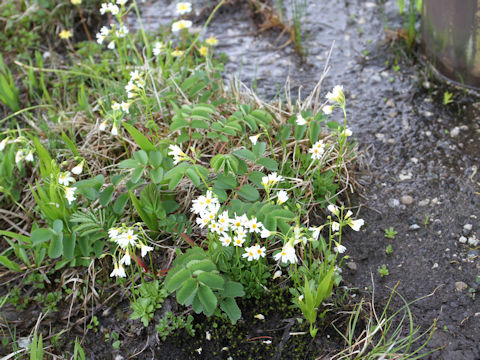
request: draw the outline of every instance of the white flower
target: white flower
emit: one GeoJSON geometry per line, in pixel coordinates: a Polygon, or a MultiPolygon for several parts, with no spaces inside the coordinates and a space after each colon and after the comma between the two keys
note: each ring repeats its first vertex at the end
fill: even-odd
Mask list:
{"type": "Polygon", "coordinates": [[[109,27],[103,26],[100,30],[100,34],[106,37],[106,35],[107,37],[110,31],[108,28],[109,27]]]}
{"type": "Polygon", "coordinates": [[[134,234],[132,229],[128,229],[126,233],[118,234],[120,235],[116,237],[116,241],[118,245],[122,248],[126,248],[130,245],[131,246],[135,246],[137,241],[138,235],[134,234]]]}
{"type": "Polygon", "coordinates": [[[304,295],[300,295],[298,298],[298,301],[301,302],[303,301],[304,297],[304,295]]]}
{"type": "Polygon", "coordinates": [[[99,126],[99,130],[101,131],[105,131],[107,123],[106,119],[105,121],[102,122],[99,126]]]}
{"type": "Polygon", "coordinates": [[[196,219],[196,223],[202,228],[209,224],[210,220],[208,216],[208,213],[203,213],[196,219]]]}
{"type": "Polygon", "coordinates": [[[133,81],[140,81],[141,79],[141,78],[140,74],[138,70],[133,70],[135,71],[130,72],[130,79],[131,83],[133,81]]]}
{"type": "Polygon", "coordinates": [[[313,160],[317,160],[321,159],[322,156],[325,151],[325,145],[322,140],[318,140],[309,150],[309,154],[310,152],[312,154],[312,158],[313,160]]]}
{"type": "Polygon", "coordinates": [[[360,229],[364,224],[364,220],[362,219],[359,219],[355,220],[351,220],[349,223],[350,227],[355,231],[359,231],[360,229]]]}
{"type": "Polygon", "coordinates": [[[328,210],[338,217],[339,215],[339,208],[336,206],[332,204],[329,204],[327,207],[328,210]]]}
{"type": "Polygon", "coordinates": [[[332,232],[336,232],[339,231],[340,227],[340,224],[337,222],[333,221],[331,225],[332,232]]]}
{"type": "Polygon", "coordinates": [[[295,263],[297,262],[297,258],[294,247],[293,246],[289,241],[287,244],[285,244],[281,251],[274,255],[274,258],[277,262],[280,258],[283,263],[289,263],[287,262],[295,263]]]}
{"type": "Polygon", "coordinates": [[[108,11],[109,11],[113,14],[111,15],[116,15],[118,14],[120,9],[119,8],[117,5],[111,3],[107,5],[108,11]]]}
{"type": "Polygon", "coordinates": [[[67,171],[59,174],[58,183],[62,185],[67,186],[71,183],[75,182],[75,179],[71,176],[69,171],[67,171]]]}
{"type": "Polygon", "coordinates": [[[76,199],[75,195],[76,187],[65,187],[65,197],[67,200],[70,205],[76,199]]]}
{"type": "Polygon", "coordinates": [[[161,42],[157,42],[154,44],[153,53],[156,57],[157,56],[161,53],[164,48],[164,44],[161,42]]]}
{"type": "Polygon", "coordinates": [[[15,157],[15,162],[18,163],[24,158],[24,151],[21,149],[17,151],[15,157]]]}
{"type": "Polygon", "coordinates": [[[271,232],[268,229],[264,228],[263,228],[260,234],[261,238],[269,238],[267,237],[271,236],[271,232]]]}
{"type": "Polygon", "coordinates": [[[277,197],[277,203],[280,205],[286,202],[289,198],[287,192],[283,190],[282,190],[278,192],[277,197]]]}
{"type": "Polygon", "coordinates": [[[80,162],[80,163],[73,168],[72,169],[72,173],[76,175],[80,175],[82,173],[83,169],[83,161],[80,162]]]}
{"type": "Polygon", "coordinates": [[[99,33],[97,33],[96,36],[97,40],[96,40],[98,44],[103,44],[103,43],[105,39],[107,37],[99,33]]]}
{"type": "Polygon", "coordinates": [[[334,251],[341,254],[345,252],[346,251],[346,247],[337,243],[335,244],[337,245],[334,249],[334,251]]]}
{"type": "Polygon", "coordinates": [[[178,145],[173,145],[173,144],[169,146],[170,153],[169,151],[168,155],[172,155],[174,158],[174,165],[175,165],[184,160],[185,160],[186,155],[181,149],[178,145]]]}
{"type": "Polygon", "coordinates": [[[297,125],[301,126],[307,124],[306,120],[302,117],[301,113],[300,112],[297,116],[297,117],[296,121],[297,125]]]}
{"type": "Polygon", "coordinates": [[[183,29],[186,29],[191,27],[192,26],[192,22],[188,20],[179,20],[181,21],[174,22],[172,25],[172,32],[177,32],[183,29]]]}
{"type": "Polygon", "coordinates": [[[243,227],[247,225],[248,221],[248,219],[246,215],[245,214],[241,216],[239,216],[235,215],[235,217],[231,224],[234,226],[232,227],[238,231],[241,230],[243,231],[243,227]]]}
{"type": "Polygon", "coordinates": [[[255,259],[257,259],[257,260],[261,257],[265,257],[266,255],[266,248],[264,247],[259,247],[261,246],[257,244],[256,246],[255,244],[255,259]]]}
{"type": "Polygon", "coordinates": [[[245,241],[245,238],[244,237],[236,236],[234,238],[234,246],[241,247],[245,241]]]}
{"type": "Polygon", "coordinates": [[[245,248],[245,253],[243,254],[242,255],[243,258],[247,258],[248,261],[251,261],[255,259],[256,253],[256,246],[253,246],[245,248]]]}
{"type": "Polygon", "coordinates": [[[149,252],[153,250],[153,247],[146,245],[142,243],[140,244],[141,252],[141,256],[143,257],[149,252]]]}
{"type": "Polygon", "coordinates": [[[345,128],[342,132],[341,135],[346,136],[344,137],[348,137],[352,136],[353,133],[352,132],[349,128],[345,128]]]}
{"type": "Polygon", "coordinates": [[[275,184],[284,180],[284,178],[276,173],[277,172],[274,172],[268,175],[268,177],[269,183],[274,184],[275,184]]]}
{"type": "Polygon", "coordinates": [[[311,227],[307,230],[312,231],[312,237],[314,240],[318,240],[320,233],[322,227],[320,226],[318,227],[311,227]]]}
{"type": "Polygon", "coordinates": [[[265,318],[263,314],[257,314],[253,316],[255,317],[254,318],[261,320],[264,320],[265,318]]]}
{"type": "Polygon", "coordinates": [[[221,239],[219,239],[222,245],[223,246],[227,247],[228,246],[232,243],[232,241],[231,237],[227,235],[224,235],[219,238],[221,239]]]}
{"type": "Polygon", "coordinates": [[[117,136],[118,134],[118,129],[115,123],[114,123],[111,130],[111,134],[114,136],[117,136]]]}
{"type": "Polygon", "coordinates": [[[257,221],[256,217],[253,217],[247,224],[247,226],[249,229],[251,233],[260,233],[263,227],[262,223],[257,221]]]}
{"type": "Polygon", "coordinates": [[[209,341],[212,339],[211,333],[208,331],[206,331],[206,340],[209,341]]]}
{"type": "Polygon", "coordinates": [[[111,107],[113,111],[114,110],[116,111],[120,110],[121,107],[119,103],[118,102],[114,102],[111,107]]]}
{"type": "Polygon", "coordinates": [[[107,46],[107,48],[113,50],[115,48],[115,44],[114,41],[111,41],[107,46]]]}
{"type": "Polygon", "coordinates": [[[332,105],[326,105],[322,107],[322,111],[325,115],[329,115],[333,112],[334,106],[332,105]]]}
{"type": "Polygon", "coordinates": [[[108,232],[109,236],[112,241],[116,241],[117,238],[119,234],[119,229],[115,228],[110,228],[108,232]]]}
{"type": "Polygon", "coordinates": [[[31,162],[35,161],[34,160],[33,153],[33,151],[31,151],[26,155],[25,160],[31,162]]]}
{"type": "Polygon", "coordinates": [[[117,5],[123,6],[124,5],[125,5],[128,0],[116,0],[117,5]]]}
{"type": "Polygon", "coordinates": [[[119,263],[123,265],[129,266],[131,263],[131,257],[128,250],[126,250],[125,255],[120,259],[119,263]]]}
{"type": "Polygon", "coordinates": [[[7,138],[4,138],[0,143],[0,151],[3,151],[4,150],[8,140],[8,136],[7,138]]]}
{"type": "Polygon", "coordinates": [[[176,5],[176,10],[179,15],[183,15],[191,12],[192,10],[191,3],[187,2],[181,2],[176,5]]]}
{"type": "Polygon", "coordinates": [[[128,114],[129,112],[129,108],[131,104],[131,103],[126,102],[122,102],[120,105],[120,106],[122,110],[123,111],[128,114]]]}
{"type": "Polygon", "coordinates": [[[343,90],[343,86],[339,85],[337,85],[333,88],[332,92],[328,92],[326,96],[327,99],[331,102],[335,102],[341,104],[345,101],[343,90]]]}
{"type": "Polygon", "coordinates": [[[252,143],[253,145],[257,145],[256,144],[261,134],[256,134],[258,135],[250,136],[249,139],[252,143]]]}
{"type": "Polygon", "coordinates": [[[274,279],[276,279],[280,277],[281,275],[282,277],[282,271],[280,270],[278,270],[274,273],[273,278],[274,279]]]}
{"type": "Polygon", "coordinates": [[[102,3],[100,9],[100,14],[104,15],[105,13],[109,11],[108,5],[106,3],[102,3]]]}
{"type": "Polygon", "coordinates": [[[126,277],[126,274],[124,269],[122,265],[119,266],[115,261],[114,268],[115,269],[111,272],[110,277],[122,277],[122,278],[126,277]]]}

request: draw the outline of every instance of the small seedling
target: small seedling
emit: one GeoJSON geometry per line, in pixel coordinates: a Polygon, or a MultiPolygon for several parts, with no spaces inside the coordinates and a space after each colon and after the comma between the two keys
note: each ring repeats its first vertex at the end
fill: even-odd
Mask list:
{"type": "Polygon", "coordinates": [[[469,292],[472,299],[472,300],[476,300],[475,299],[476,290],[473,288],[469,288],[468,292],[469,292]]]}
{"type": "Polygon", "coordinates": [[[387,238],[392,239],[394,239],[396,235],[397,234],[399,233],[393,228],[395,227],[391,227],[387,229],[385,229],[385,235],[383,235],[387,238]]]}
{"type": "Polygon", "coordinates": [[[391,245],[390,244],[388,245],[387,246],[385,251],[387,255],[391,255],[393,253],[393,249],[391,245]]]}
{"type": "Polygon", "coordinates": [[[87,324],[87,329],[93,329],[95,333],[98,331],[98,327],[99,323],[98,318],[95,316],[92,317],[92,321],[88,326],[87,324]]]}
{"type": "Polygon", "coordinates": [[[428,214],[426,216],[425,214],[424,226],[425,228],[429,225],[430,217],[428,214]]]}
{"type": "Polygon", "coordinates": [[[453,102],[452,97],[453,97],[453,93],[451,93],[447,91],[445,91],[443,97],[443,104],[446,105],[447,105],[453,102]]]}
{"type": "Polygon", "coordinates": [[[383,264],[382,267],[377,269],[377,270],[381,277],[388,276],[389,274],[389,272],[385,264],[383,264]]]}
{"type": "Polygon", "coordinates": [[[399,72],[400,68],[401,67],[397,64],[393,66],[393,70],[396,72],[399,72]]]}

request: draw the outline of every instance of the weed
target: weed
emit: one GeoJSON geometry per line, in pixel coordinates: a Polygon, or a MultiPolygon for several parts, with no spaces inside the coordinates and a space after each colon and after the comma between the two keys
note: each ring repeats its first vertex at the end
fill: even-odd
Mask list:
{"type": "Polygon", "coordinates": [[[164,316],[159,322],[156,328],[159,335],[163,342],[166,340],[167,336],[180,329],[185,329],[187,333],[191,336],[195,336],[195,330],[193,326],[193,315],[183,316],[176,316],[171,312],[167,312],[164,316]]]}
{"type": "Polygon", "coordinates": [[[388,245],[387,246],[385,251],[387,255],[391,255],[393,252],[393,248],[390,244],[388,245]]]}
{"type": "Polygon", "coordinates": [[[443,95],[443,105],[447,105],[453,102],[452,97],[453,97],[453,93],[449,92],[450,91],[445,91],[443,95]]]}
{"type": "Polygon", "coordinates": [[[385,229],[384,237],[385,235],[385,237],[390,239],[394,239],[395,237],[398,233],[394,228],[395,227],[390,227],[387,229],[385,229]]]}
{"type": "Polygon", "coordinates": [[[386,265],[385,264],[381,264],[383,265],[377,269],[378,272],[381,277],[384,277],[389,275],[389,272],[386,265]]]}

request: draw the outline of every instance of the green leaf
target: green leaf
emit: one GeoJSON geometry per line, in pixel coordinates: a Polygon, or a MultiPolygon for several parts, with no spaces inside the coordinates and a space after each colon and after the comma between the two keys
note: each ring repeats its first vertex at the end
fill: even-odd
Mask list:
{"type": "Polygon", "coordinates": [[[212,158],[210,162],[210,164],[212,168],[215,172],[220,172],[220,171],[225,165],[225,155],[221,154],[218,154],[212,158]]]}
{"type": "Polygon", "coordinates": [[[248,179],[257,186],[263,189],[262,178],[266,176],[264,173],[257,171],[253,171],[249,174],[248,179]]]}
{"type": "Polygon", "coordinates": [[[113,186],[109,186],[103,190],[100,195],[99,199],[99,203],[104,207],[108,205],[108,204],[112,198],[114,190],[114,188],[113,186]]]}
{"type": "Polygon", "coordinates": [[[129,191],[130,197],[131,200],[135,208],[142,219],[150,230],[154,231],[158,231],[159,227],[158,220],[157,222],[156,218],[150,215],[145,211],[143,206],[142,204],[131,191],[129,191]]]}
{"type": "Polygon", "coordinates": [[[256,158],[257,158],[264,154],[264,153],[266,149],[266,143],[264,142],[257,142],[252,148],[254,154],[256,158]]]}
{"type": "Polygon", "coordinates": [[[63,132],[62,133],[62,138],[67,146],[73,153],[76,156],[80,156],[78,151],[75,145],[69,137],[63,132]]]}
{"type": "Polygon", "coordinates": [[[189,123],[185,120],[182,118],[177,118],[175,121],[174,120],[170,126],[170,129],[172,132],[189,126],[189,123]]]}
{"type": "Polygon", "coordinates": [[[178,292],[177,290],[176,298],[179,304],[186,305],[188,305],[187,306],[191,304],[198,290],[198,282],[194,278],[190,278],[184,282],[180,290],[178,292]]]}
{"type": "Polygon", "coordinates": [[[134,151],[133,157],[140,163],[145,166],[148,164],[148,156],[146,152],[142,150],[140,150],[135,152],[134,151]]]}
{"type": "Polygon", "coordinates": [[[150,177],[155,184],[156,184],[160,183],[163,179],[164,172],[163,168],[160,167],[156,169],[152,169],[149,171],[150,177]]]}
{"type": "Polygon", "coordinates": [[[122,214],[129,198],[129,194],[127,193],[122,193],[122,194],[118,196],[118,197],[115,201],[113,206],[113,210],[115,214],[122,214]]]}
{"type": "Polygon", "coordinates": [[[74,258],[75,242],[75,234],[71,235],[65,235],[63,238],[63,254],[65,258],[70,260],[74,258]]]}
{"type": "Polygon", "coordinates": [[[231,297],[227,297],[220,302],[220,307],[227,315],[232,323],[233,324],[235,325],[238,320],[240,319],[241,315],[241,311],[238,306],[235,300],[231,297]]]}
{"type": "Polygon", "coordinates": [[[40,228],[35,230],[31,233],[31,239],[34,246],[36,246],[45,242],[49,241],[54,234],[50,229],[44,228],[40,228]]]}
{"type": "Polygon", "coordinates": [[[121,161],[118,165],[119,168],[136,168],[136,167],[141,164],[136,160],[134,159],[128,159],[121,161]]]}
{"type": "Polygon", "coordinates": [[[212,290],[208,287],[203,285],[200,285],[200,287],[198,291],[198,297],[204,309],[205,315],[209,316],[212,315],[215,310],[217,306],[217,299],[215,295],[212,290]]]}
{"type": "Polygon", "coordinates": [[[134,170],[131,175],[131,179],[130,179],[133,183],[137,183],[140,179],[143,174],[145,168],[141,165],[134,169],[134,170]]]}
{"type": "Polygon", "coordinates": [[[208,129],[209,127],[207,123],[203,120],[202,120],[196,119],[198,120],[192,120],[190,126],[191,128],[198,129],[208,129]]]}
{"type": "Polygon", "coordinates": [[[257,160],[256,159],[256,157],[254,153],[247,149],[240,149],[235,151],[232,153],[242,159],[253,161],[257,160]]]}
{"type": "Polygon", "coordinates": [[[263,157],[257,160],[257,164],[262,165],[267,169],[273,171],[279,170],[278,169],[278,163],[274,160],[270,158],[263,157]]]}
{"type": "Polygon", "coordinates": [[[194,272],[200,270],[204,272],[208,272],[215,271],[217,270],[216,266],[211,260],[207,259],[195,259],[188,261],[185,266],[192,272],[194,272]]]}
{"type": "Polygon", "coordinates": [[[187,269],[180,269],[180,270],[174,273],[169,273],[166,279],[165,280],[165,285],[170,294],[171,293],[172,293],[182,286],[182,284],[190,278],[192,277],[192,276],[191,272],[187,269]]]}
{"type": "Polygon", "coordinates": [[[258,199],[260,195],[259,194],[258,190],[257,190],[252,186],[248,184],[247,184],[242,185],[242,186],[238,192],[238,195],[245,199],[249,201],[254,201],[258,199]]]}
{"type": "Polygon", "coordinates": [[[221,276],[210,272],[203,272],[198,275],[197,279],[202,283],[207,286],[213,289],[222,290],[224,286],[225,281],[224,280],[221,276]]]}
{"type": "Polygon", "coordinates": [[[124,127],[129,133],[135,141],[140,148],[146,152],[153,151],[157,150],[156,149],[154,145],[139,131],[134,127],[128,123],[124,122],[123,125],[124,127]]]}
{"type": "Polygon", "coordinates": [[[232,297],[230,298],[239,297],[243,297],[245,294],[243,287],[244,286],[240,283],[231,281],[227,281],[226,283],[225,281],[224,289],[222,293],[223,297],[232,297]]]}
{"type": "Polygon", "coordinates": [[[187,169],[185,173],[192,182],[196,187],[199,187],[201,183],[201,179],[200,178],[193,167],[191,167],[187,169]]]}
{"type": "Polygon", "coordinates": [[[162,162],[163,158],[162,153],[158,151],[151,151],[149,154],[149,161],[150,165],[154,168],[159,168],[162,162]]]}
{"type": "Polygon", "coordinates": [[[8,259],[6,256],[0,255],[0,264],[8,268],[9,270],[17,272],[20,272],[21,270],[20,266],[14,262],[8,259]]]}
{"type": "Polygon", "coordinates": [[[49,257],[52,258],[56,258],[62,255],[63,251],[63,233],[59,234],[61,235],[56,235],[52,236],[49,247],[48,252],[49,257]]]}

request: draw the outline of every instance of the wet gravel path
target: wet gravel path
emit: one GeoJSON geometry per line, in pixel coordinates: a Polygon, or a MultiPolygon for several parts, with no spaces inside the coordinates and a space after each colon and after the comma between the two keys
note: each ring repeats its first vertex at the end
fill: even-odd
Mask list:
{"type": "MultiPolygon", "coordinates": [[[[372,286],[372,273],[379,306],[386,301],[391,289],[400,281],[398,290],[409,302],[436,291],[434,295],[417,302],[411,306],[417,324],[426,329],[437,318],[437,329],[427,348],[445,347],[433,355],[431,359],[480,359],[480,305],[474,294],[480,289],[480,266],[478,240],[480,236],[480,174],[475,171],[480,165],[480,123],[477,109],[480,104],[479,97],[453,89],[456,105],[443,106],[441,102],[445,88],[426,78],[422,66],[409,63],[385,41],[384,22],[391,28],[399,27],[401,19],[396,9],[396,1],[389,0],[381,8],[375,1],[307,1],[308,18],[304,23],[308,33],[308,63],[302,63],[291,46],[280,48],[287,38],[276,39],[275,31],[258,34],[253,22],[247,15],[247,9],[237,5],[223,8],[209,27],[208,34],[212,33],[221,40],[217,50],[228,55],[227,72],[239,75],[248,85],[256,82],[260,95],[273,96],[281,89],[287,75],[294,90],[301,86],[304,94],[313,88],[323,69],[330,45],[335,42],[329,75],[324,84],[325,90],[336,84],[343,84],[346,90],[350,126],[361,147],[366,151],[357,178],[361,185],[360,214],[366,221],[365,230],[348,236],[346,242],[351,261],[344,273],[347,282],[362,289],[372,286]],[[393,226],[398,233],[394,239],[386,239],[383,230],[393,226]],[[386,264],[390,274],[382,279],[376,269],[386,264]],[[385,249],[390,243],[394,252],[387,256],[385,249]],[[397,58],[398,68],[393,67],[397,58]]],[[[154,2],[150,9],[150,24],[167,23],[173,14],[172,2],[154,2]]],[[[209,3],[203,0],[198,6],[209,3]]]]}

